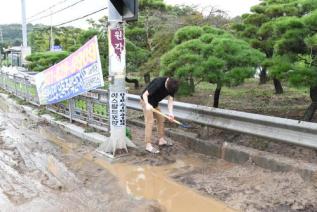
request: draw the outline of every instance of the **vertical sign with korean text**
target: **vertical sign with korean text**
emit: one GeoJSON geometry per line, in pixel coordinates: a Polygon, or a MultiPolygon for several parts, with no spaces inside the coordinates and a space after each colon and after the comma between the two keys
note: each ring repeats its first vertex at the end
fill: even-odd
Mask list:
{"type": "Polygon", "coordinates": [[[110,51],[109,55],[111,58],[109,65],[109,74],[110,76],[117,75],[125,75],[126,58],[125,43],[124,32],[123,28],[119,27],[115,28],[109,29],[109,45],[110,51]]]}
{"type": "Polygon", "coordinates": [[[110,106],[111,110],[110,111],[111,115],[110,119],[111,121],[111,125],[115,127],[124,127],[126,124],[126,120],[125,113],[126,108],[125,101],[126,103],[125,96],[125,92],[112,92],[110,96],[110,106]]]}
{"type": "Polygon", "coordinates": [[[126,94],[125,90],[120,89],[120,84],[124,84],[125,76],[125,45],[124,32],[122,27],[109,28],[109,42],[110,52],[109,56],[111,57],[110,64],[109,75],[116,78],[115,82],[111,85],[113,89],[111,89],[110,94],[110,100],[109,104],[110,108],[110,124],[112,127],[119,128],[126,126],[126,94]]]}

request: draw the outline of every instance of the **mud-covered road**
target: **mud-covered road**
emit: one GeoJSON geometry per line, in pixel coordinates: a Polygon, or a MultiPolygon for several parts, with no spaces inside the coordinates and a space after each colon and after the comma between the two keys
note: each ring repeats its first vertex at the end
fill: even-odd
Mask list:
{"type": "Polygon", "coordinates": [[[4,104],[0,104],[0,211],[106,211],[175,211],[194,210],[197,204],[204,211],[209,211],[212,207],[213,211],[231,211],[228,207],[218,201],[212,199],[174,181],[168,177],[168,172],[172,169],[186,166],[182,163],[176,163],[172,157],[168,157],[168,150],[164,156],[155,157],[142,151],[132,150],[130,155],[115,163],[111,163],[105,158],[95,152],[95,147],[88,145],[83,141],[63,132],[59,129],[49,126],[46,122],[34,122],[25,114],[10,109],[4,104]]]}
{"type": "MultiPolygon", "coordinates": [[[[180,140],[171,148],[162,149],[162,154],[158,156],[145,153],[142,149],[138,150],[131,150],[129,155],[114,163],[97,154],[94,147],[43,122],[34,122],[25,114],[15,111],[0,103],[0,211],[123,211],[232,211],[232,208],[239,211],[317,211],[317,189],[313,183],[305,182],[298,174],[273,172],[256,167],[252,164],[236,165],[195,153],[183,147],[180,140]]],[[[133,141],[141,147],[143,138],[143,129],[132,127],[133,141]]]]}
{"type": "Polygon", "coordinates": [[[131,211],[142,211],[150,208],[154,208],[158,207],[154,202],[145,200],[137,200],[126,193],[120,186],[116,177],[101,167],[97,165],[91,160],[85,158],[93,148],[85,146],[82,142],[45,125],[44,123],[34,123],[21,114],[2,112],[0,118],[0,127],[1,131],[0,146],[0,211],[126,211],[127,207],[131,211]]]}

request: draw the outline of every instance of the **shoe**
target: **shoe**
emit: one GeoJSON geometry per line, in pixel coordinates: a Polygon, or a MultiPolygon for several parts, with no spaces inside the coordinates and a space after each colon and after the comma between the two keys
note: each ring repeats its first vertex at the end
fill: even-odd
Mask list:
{"type": "Polygon", "coordinates": [[[150,153],[157,154],[161,152],[155,147],[151,144],[147,144],[146,147],[146,151],[150,153]]]}
{"type": "Polygon", "coordinates": [[[167,139],[168,140],[164,139],[165,143],[164,141],[161,145],[159,140],[158,144],[159,146],[160,147],[168,147],[173,146],[173,144],[171,140],[167,139]]]}

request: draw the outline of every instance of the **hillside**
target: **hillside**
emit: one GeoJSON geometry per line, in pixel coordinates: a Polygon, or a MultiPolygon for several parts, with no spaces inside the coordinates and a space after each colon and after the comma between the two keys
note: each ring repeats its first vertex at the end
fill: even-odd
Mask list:
{"type": "MultiPolygon", "coordinates": [[[[2,31],[3,38],[3,42],[5,45],[6,46],[8,45],[13,46],[17,46],[21,45],[22,41],[22,29],[21,24],[7,24],[5,25],[0,25],[0,31],[2,31]]],[[[28,24],[28,31],[31,31],[34,26],[32,24],[28,24]]],[[[0,43],[2,43],[2,42],[0,39],[0,43]]],[[[1,36],[0,38],[1,39],[1,36]]]]}

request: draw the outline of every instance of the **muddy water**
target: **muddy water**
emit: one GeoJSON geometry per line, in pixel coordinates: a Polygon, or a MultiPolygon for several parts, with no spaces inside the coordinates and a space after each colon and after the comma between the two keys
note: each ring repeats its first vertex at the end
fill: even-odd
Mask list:
{"type": "MultiPolygon", "coordinates": [[[[138,199],[144,198],[158,201],[162,208],[163,208],[167,211],[180,212],[188,211],[211,212],[221,212],[234,211],[222,203],[209,197],[204,196],[187,187],[184,186],[172,180],[168,175],[175,169],[180,169],[188,167],[199,166],[205,163],[196,157],[188,157],[179,159],[174,163],[169,165],[163,166],[136,165],[125,163],[111,163],[101,156],[95,153],[89,153],[84,156],[80,162],[76,164],[78,169],[86,160],[90,161],[110,172],[112,174],[119,180],[121,186],[125,189],[127,193],[138,199]]],[[[42,128],[41,130],[41,134],[52,142],[60,146],[64,150],[62,151],[68,153],[77,147],[75,143],[69,143],[60,137],[53,134],[42,128]]],[[[50,167],[51,170],[56,172],[53,167],[50,167]]]]}
{"type": "Polygon", "coordinates": [[[112,164],[102,159],[93,159],[92,155],[88,155],[84,158],[92,160],[97,164],[110,171],[114,175],[119,178],[121,185],[125,187],[127,192],[138,198],[144,198],[157,200],[167,211],[179,212],[190,211],[198,211],[202,212],[213,211],[215,212],[220,211],[233,211],[232,209],[217,201],[202,195],[184,186],[173,181],[167,176],[170,171],[175,168],[182,168],[179,166],[189,166],[185,161],[178,161],[173,165],[161,167],[143,166],[133,166],[125,164],[112,164]]]}
{"type": "MultiPolygon", "coordinates": [[[[165,166],[137,165],[126,162],[109,163],[106,159],[95,153],[93,149],[84,145],[81,141],[40,123],[33,122],[23,114],[19,114],[6,107],[0,107],[0,122],[1,133],[0,144],[0,211],[42,211],[46,209],[50,211],[124,211],[129,207],[129,211],[152,211],[147,209],[170,211],[233,211],[222,203],[202,195],[189,188],[172,180],[169,176],[176,169],[199,166],[202,162],[193,157],[177,157],[176,162],[165,166]],[[158,202],[159,206],[154,203],[158,202]]],[[[131,162],[135,159],[132,155],[131,162]]]]}

